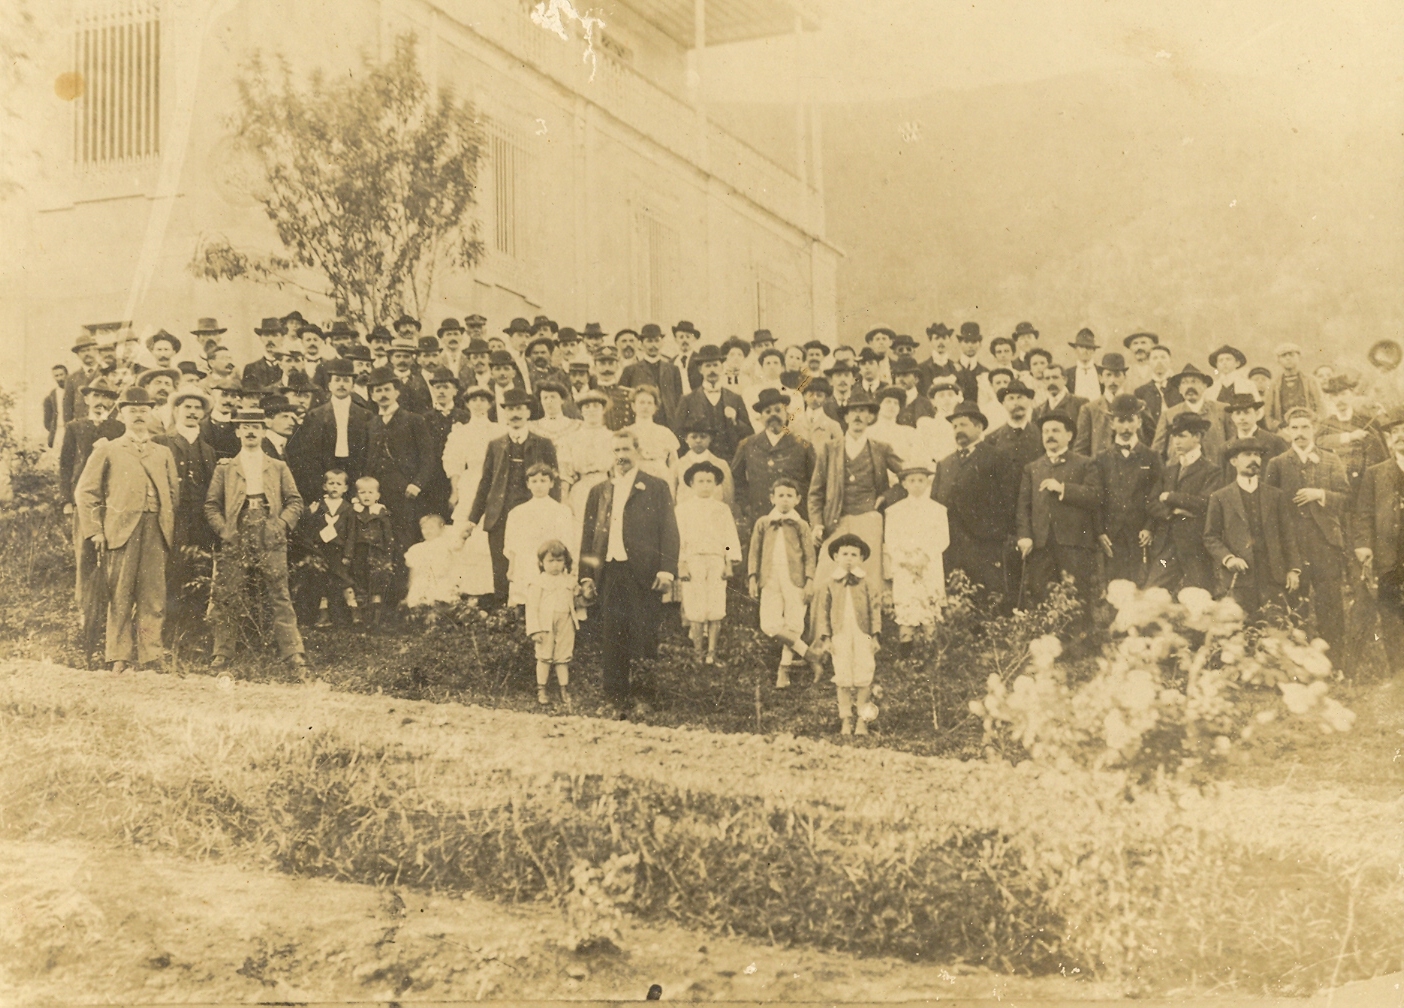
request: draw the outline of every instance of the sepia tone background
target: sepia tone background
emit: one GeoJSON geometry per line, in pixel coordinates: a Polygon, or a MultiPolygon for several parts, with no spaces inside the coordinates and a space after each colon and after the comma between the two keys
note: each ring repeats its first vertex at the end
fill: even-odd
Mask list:
{"type": "Polygon", "coordinates": [[[524,0],[15,0],[5,5],[6,82],[0,304],[9,385],[25,397],[21,418],[32,434],[50,363],[62,361],[82,325],[130,321],[137,332],[190,330],[198,316],[219,316],[237,357],[253,356],[256,319],[298,308],[311,319],[330,319],[334,305],[290,290],[198,280],[185,268],[200,241],[218,237],[251,249],[272,248],[272,230],[252,196],[257,181],[228,136],[238,70],[254,50],[285,55],[296,72],[349,73],[363,51],[386,56],[397,34],[415,31],[426,76],[474,100],[489,134],[477,211],[488,256],[475,272],[445,278],[420,312],[429,320],[481,311],[494,326],[542,312],[569,324],[695,321],[712,340],[768,326],[786,343],[816,337],[853,342],[878,323],[918,333],[932,321],[978,320],[989,336],[1031,319],[1055,349],[1085,324],[1109,342],[1138,329],[1156,330],[1184,362],[1227,340],[1267,364],[1272,344],[1288,337],[1307,347],[1307,365],[1361,355],[1371,340],[1400,332],[1404,220],[1404,9],[1380,0],[1333,8],[1301,0],[1234,4],[944,3],[927,0],[608,0],[589,9],[604,22],[589,53],[577,24],[564,41],[532,22],[524,0]]]}

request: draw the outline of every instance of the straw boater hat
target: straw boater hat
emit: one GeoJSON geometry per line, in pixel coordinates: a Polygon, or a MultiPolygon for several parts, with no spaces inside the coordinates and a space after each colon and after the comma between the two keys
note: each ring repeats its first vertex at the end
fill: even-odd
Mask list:
{"type": "Polygon", "coordinates": [[[183,401],[194,398],[199,400],[207,413],[212,407],[211,399],[207,392],[200,386],[192,382],[186,382],[177,387],[170,397],[170,401],[173,408],[179,405],[183,401]]]}

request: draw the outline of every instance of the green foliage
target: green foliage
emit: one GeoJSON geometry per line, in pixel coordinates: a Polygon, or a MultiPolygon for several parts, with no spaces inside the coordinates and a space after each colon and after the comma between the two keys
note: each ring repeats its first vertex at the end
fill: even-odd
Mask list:
{"type": "Polygon", "coordinates": [[[439,269],[473,267],[483,250],[469,212],[475,201],[483,135],[473,108],[443,89],[434,94],[418,68],[413,35],[398,37],[393,55],[383,63],[365,57],[360,75],[329,78],[314,70],[305,89],[299,88],[285,59],[271,67],[255,54],[239,81],[239,106],[234,125],[239,145],[259,161],[263,174],[253,192],[277,230],[283,250],[266,256],[237,250],[221,238],[204,241],[190,264],[194,275],[215,280],[251,279],[282,285],[295,282],[291,274],[299,268],[315,271],[327,284],[323,291],[359,323],[373,324],[404,308],[422,313],[439,269]]]}

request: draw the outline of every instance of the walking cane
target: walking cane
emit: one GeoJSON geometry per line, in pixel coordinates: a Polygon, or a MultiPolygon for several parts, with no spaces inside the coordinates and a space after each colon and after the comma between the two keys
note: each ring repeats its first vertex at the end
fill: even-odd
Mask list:
{"type": "Polygon", "coordinates": [[[1021,554],[1020,559],[1021,574],[1019,592],[1018,609],[1023,610],[1025,598],[1027,582],[1027,557],[1021,554]]]}
{"type": "Polygon", "coordinates": [[[1142,569],[1142,587],[1144,587],[1148,581],[1149,577],[1149,567],[1148,546],[1142,545],[1141,549],[1142,557],[1142,561],[1141,565],[1142,569]]]}

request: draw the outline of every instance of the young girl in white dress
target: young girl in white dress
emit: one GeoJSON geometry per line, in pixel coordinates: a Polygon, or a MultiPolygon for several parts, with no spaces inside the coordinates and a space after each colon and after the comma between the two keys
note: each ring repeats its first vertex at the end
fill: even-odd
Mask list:
{"type": "Polygon", "coordinates": [[[654,421],[658,408],[659,392],[654,386],[640,385],[633,390],[631,402],[636,421],[626,429],[632,431],[637,437],[640,455],[638,465],[641,470],[664,480],[671,488],[678,447],[677,437],[671,429],[654,421]]]}
{"type": "Polygon", "coordinates": [[[914,639],[916,627],[930,625],[938,619],[945,596],[943,554],[950,541],[947,508],[930,497],[934,466],[925,461],[907,463],[899,475],[907,496],[886,509],[883,545],[885,570],[891,578],[895,620],[899,629],[899,640],[905,647],[914,639]]]}

